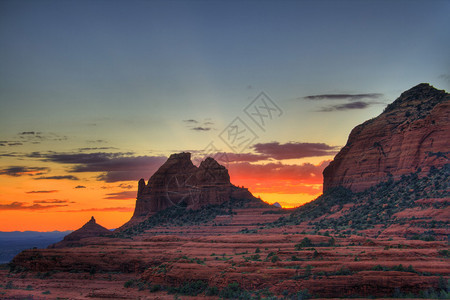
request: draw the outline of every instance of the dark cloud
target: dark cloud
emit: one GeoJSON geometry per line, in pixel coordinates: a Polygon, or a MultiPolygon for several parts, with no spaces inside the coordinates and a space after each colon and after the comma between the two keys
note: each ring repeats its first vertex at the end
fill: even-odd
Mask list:
{"type": "Polygon", "coordinates": [[[27,175],[33,176],[36,175],[41,175],[49,171],[50,169],[46,167],[33,167],[15,166],[11,166],[5,169],[0,169],[0,175],[6,175],[16,177],[27,175]]]}
{"type": "Polygon", "coordinates": [[[25,193],[27,194],[40,194],[53,193],[60,192],[57,190],[41,190],[37,191],[29,191],[25,193]]]}
{"type": "Polygon", "coordinates": [[[327,106],[319,110],[321,112],[344,111],[347,110],[364,109],[368,107],[373,104],[380,104],[377,102],[373,102],[355,101],[357,102],[352,102],[344,104],[327,106]]]}
{"type": "Polygon", "coordinates": [[[25,132],[22,132],[17,135],[37,135],[41,134],[41,132],[29,131],[25,132]]]}
{"type": "Polygon", "coordinates": [[[33,153],[29,156],[40,158],[45,161],[49,161],[57,163],[74,165],[69,172],[104,172],[98,178],[98,180],[110,182],[137,180],[151,176],[168,158],[161,156],[132,156],[132,153],[106,153],[102,152],[94,153],[52,153],[33,153]]]}
{"type": "Polygon", "coordinates": [[[192,119],[187,119],[189,120],[183,120],[183,122],[193,124],[195,124],[200,123],[196,120],[192,119]]]}
{"type": "Polygon", "coordinates": [[[21,154],[17,152],[10,152],[8,153],[0,153],[0,157],[16,157],[21,156],[21,154]]]}
{"type": "Polygon", "coordinates": [[[80,179],[72,175],[64,175],[62,176],[43,176],[35,178],[33,179],[38,180],[78,180],[80,179]]]}
{"type": "Polygon", "coordinates": [[[6,145],[11,146],[16,146],[23,145],[23,143],[19,142],[11,142],[6,145]]]}
{"type": "Polygon", "coordinates": [[[344,100],[357,101],[363,99],[377,99],[383,96],[383,94],[379,93],[367,93],[365,94],[328,94],[312,95],[303,97],[304,99],[311,100],[344,100]]]}
{"type": "Polygon", "coordinates": [[[207,118],[202,121],[200,121],[193,119],[183,120],[183,121],[188,129],[189,128],[191,130],[201,132],[205,131],[209,131],[213,129],[212,125],[214,125],[210,118],[207,118]]]}
{"type": "Polygon", "coordinates": [[[123,192],[108,193],[104,199],[122,200],[135,199],[136,199],[136,192],[134,191],[121,191],[123,192]]]}
{"type": "Polygon", "coordinates": [[[117,186],[123,189],[133,189],[134,187],[133,185],[127,184],[120,184],[117,186]]]}
{"type": "Polygon", "coordinates": [[[328,156],[336,154],[340,147],[332,146],[322,143],[289,143],[281,144],[277,142],[272,142],[270,143],[262,143],[256,144],[252,146],[256,152],[277,160],[284,159],[292,159],[310,157],[324,156],[328,156]]]}
{"type": "Polygon", "coordinates": [[[87,187],[85,186],[79,185],[74,188],[76,189],[83,189],[87,187]]]}
{"type": "Polygon", "coordinates": [[[33,201],[33,203],[38,204],[57,204],[68,203],[68,201],[66,200],[52,199],[49,199],[45,200],[39,200],[33,201]]]}
{"type": "Polygon", "coordinates": [[[58,211],[61,212],[114,212],[130,212],[134,211],[134,208],[130,207],[107,207],[105,208],[91,208],[75,210],[68,210],[58,211]]]}
{"type": "Polygon", "coordinates": [[[208,127],[204,127],[198,126],[200,127],[195,127],[191,128],[191,130],[198,131],[208,131],[212,129],[213,128],[208,127]]]}
{"type": "Polygon", "coordinates": [[[58,204],[50,205],[42,205],[38,203],[35,203],[31,205],[27,203],[21,202],[11,202],[13,203],[5,204],[0,204],[0,210],[42,210],[60,207],[69,206],[66,204],[62,205],[58,204]]]}

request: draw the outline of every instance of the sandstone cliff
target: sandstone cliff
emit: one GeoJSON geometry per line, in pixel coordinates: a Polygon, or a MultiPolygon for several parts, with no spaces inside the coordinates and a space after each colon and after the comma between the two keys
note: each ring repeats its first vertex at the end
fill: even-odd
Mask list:
{"type": "Polygon", "coordinates": [[[244,199],[250,199],[254,198],[248,190],[243,188],[239,188],[231,184],[228,170],[223,166],[218,163],[212,158],[208,157],[197,167],[191,162],[191,153],[180,153],[178,154],[172,154],[166,162],[152,175],[147,184],[141,179],[138,184],[138,191],[135,209],[132,219],[123,227],[143,221],[157,212],[172,206],[185,206],[189,209],[196,209],[209,204],[221,204],[233,198],[244,199]]]}
{"type": "Polygon", "coordinates": [[[450,149],[450,95],[442,90],[438,90],[426,83],[422,83],[403,93],[378,116],[354,128],[350,134],[347,143],[323,172],[324,180],[323,188],[324,192],[334,187],[341,186],[348,188],[355,192],[359,192],[390,178],[397,180],[403,175],[418,171],[427,172],[433,166],[439,168],[449,162],[448,157],[450,149]]]}

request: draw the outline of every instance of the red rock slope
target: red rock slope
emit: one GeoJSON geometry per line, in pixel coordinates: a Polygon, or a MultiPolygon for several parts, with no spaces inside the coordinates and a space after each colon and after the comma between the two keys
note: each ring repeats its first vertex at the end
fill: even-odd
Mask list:
{"type": "Polygon", "coordinates": [[[448,157],[450,150],[450,95],[442,90],[438,90],[426,83],[422,83],[401,94],[401,96],[386,108],[384,112],[377,117],[367,121],[353,129],[346,144],[324,171],[324,191],[337,186],[342,186],[350,189],[355,192],[359,192],[386,180],[391,176],[395,180],[406,174],[420,170],[426,173],[432,166],[440,167],[449,162],[448,157]]]}

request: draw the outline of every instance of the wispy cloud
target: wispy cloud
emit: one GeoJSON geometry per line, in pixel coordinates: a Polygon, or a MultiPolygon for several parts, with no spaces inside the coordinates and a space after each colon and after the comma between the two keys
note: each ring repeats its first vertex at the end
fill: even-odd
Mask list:
{"type": "Polygon", "coordinates": [[[207,118],[202,121],[191,119],[183,120],[183,123],[184,121],[186,127],[191,130],[196,131],[202,132],[203,131],[208,131],[213,130],[213,127],[212,127],[214,124],[211,120],[210,118],[207,118]]]}
{"type": "Polygon", "coordinates": [[[368,107],[373,104],[377,103],[378,105],[378,102],[373,102],[355,101],[357,102],[345,103],[346,104],[333,105],[321,108],[319,111],[322,112],[342,111],[348,110],[363,109],[367,108],[368,107]]]}
{"type": "Polygon", "coordinates": [[[322,107],[317,111],[321,112],[325,112],[342,111],[360,109],[364,109],[370,106],[378,104],[385,104],[376,100],[382,98],[384,94],[378,93],[373,93],[351,94],[347,94],[327,94],[311,95],[303,97],[302,99],[317,101],[327,100],[344,101],[348,101],[351,103],[338,104],[330,105],[322,107]]]}
{"type": "Polygon", "coordinates": [[[33,178],[36,180],[79,180],[79,178],[75,176],[71,175],[64,175],[60,176],[44,176],[33,178]]]}
{"type": "Polygon", "coordinates": [[[134,191],[124,191],[120,192],[117,192],[105,194],[108,195],[103,199],[121,200],[136,199],[136,192],[134,191]]]}
{"type": "Polygon", "coordinates": [[[293,142],[282,144],[275,142],[270,143],[262,143],[256,144],[252,146],[255,151],[268,157],[279,160],[282,159],[291,159],[322,156],[328,156],[336,154],[340,147],[335,146],[331,146],[324,143],[299,143],[293,142]]]}
{"type": "Polygon", "coordinates": [[[60,191],[57,190],[40,190],[36,191],[32,191],[24,192],[27,194],[40,194],[55,193],[60,191]]]}
{"type": "Polygon", "coordinates": [[[90,208],[74,210],[62,210],[58,212],[130,212],[134,211],[134,208],[130,207],[108,207],[104,208],[90,208]]]}
{"type": "Polygon", "coordinates": [[[69,206],[66,204],[62,204],[64,205],[58,204],[46,205],[42,205],[38,203],[30,204],[23,202],[11,202],[13,203],[4,204],[0,204],[0,210],[33,210],[31,211],[38,210],[44,210],[53,208],[69,206]]]}
{"type": "Polygon", "coordinates": [[[52,199],[49,199],[45,200],[37,200],[33,201],[33,203],[38,204],[57,204],[68,203],[70,202],[66,200],[52,199]]]}
{"type": "Polygon", "coordinates": [[[27,175],[33,176],[37,175],[41,175],[46,173],[50,171],[50,169],[46,167],[35,167],[15,166],[11,166],[4,169],[0,169],[0,175],[6,175],[16,177],[27,175]]]}
{"type": "Polygon", "coordinates": [[[184,120],[182,121],[188,124],[196,124],[200,123],[196,120],[192,119],[187,119],[189,120],[184,120]]]}
{"type": "Polygon", "coordinates": [[[45,153],[34,152],[29,156],[52,162],[73,165],[69,172],[100,172],[104,173],[98,176],[98,180],[108,182],[112,182],[136,180],[149,177],[165,162],[167,158],[162,156],[133,156],[133,153],[107,153],[103,152],[89,153],[57,153],[53,152],[45,153]]]}
{"type": "Polygon", "coordinates": [[[383,94],[379,93],[366,93],[364,94],[327,94],[311,95],[303,97],[304,99],[311,100],[343,100],[358,101],[362,99],[377,99],[383,96],[383,94]]]}

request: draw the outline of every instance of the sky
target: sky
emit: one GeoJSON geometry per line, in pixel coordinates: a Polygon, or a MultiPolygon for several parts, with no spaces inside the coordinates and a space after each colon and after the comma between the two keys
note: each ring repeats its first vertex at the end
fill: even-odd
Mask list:
{"type": "Polygon", "coordinates": [[[404,91],[425,81],[440,89],[450,90],[450,1],[138,1],[0,0],[0,231],[33,230],[45,231],[78,229],[94,215],[98,223],[108,228],[117,228],[130,218],[134,209],[138,180],[143,177],[147,181],[171,153],[190,151],[196,165],[207,156],[213,156],[229,169],[232,183],[245,187],[268,203],[278,202],[284,207],[296,207],[319,196],[322,190],[322,171],[345,143],[352,128],[379,114],[404,91]]]}

